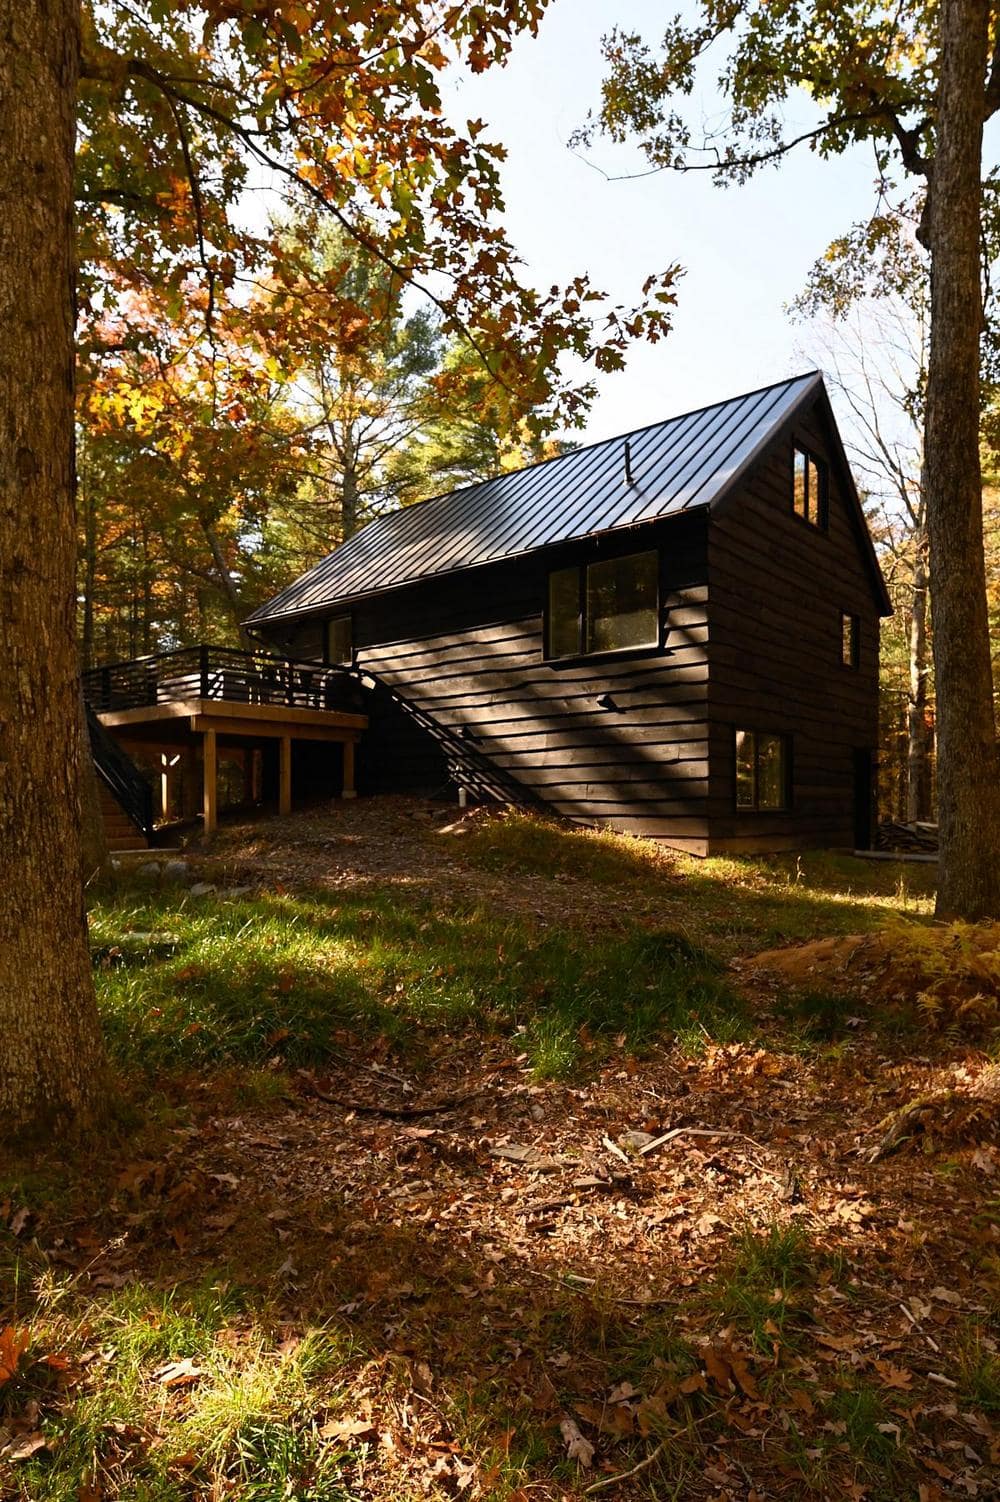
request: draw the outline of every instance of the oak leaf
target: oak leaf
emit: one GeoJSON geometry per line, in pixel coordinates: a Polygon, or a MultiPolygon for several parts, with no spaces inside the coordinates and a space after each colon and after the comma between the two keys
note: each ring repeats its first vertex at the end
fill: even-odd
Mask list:
{"type": "Polygon", "coordinates": [[[0,1384],[7,1382],[13,1377],[21,1357],[27,1349],[30,1341],[30,1333],[27,1329],[19,1330],[13,1326],[7,1326],[0,1330],[0,1384]]]}
{"type": "Polygon", "coordinates": [[[565,1443],[568,1458],[577,1462],[581,1469],[588,1469],[592,1466],[595,1450],[594,1445],[585,1438],[574,1419],[567,1417],[560,1422],[560,1432],[565,1443]]]}

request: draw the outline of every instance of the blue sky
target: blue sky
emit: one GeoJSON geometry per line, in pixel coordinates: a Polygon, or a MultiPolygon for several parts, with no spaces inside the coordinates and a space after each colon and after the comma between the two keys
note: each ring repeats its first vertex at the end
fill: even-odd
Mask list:
{"type": "MultiPolygon", "coordinates": [[[[568,151],[568,136],[598,101],[602,70],[599,37],[616,23],[655,38],[669,7],[651,0],[554,0],[536,39],[519,39],[505,68],[446,83],[448,106],[457,118],[482,117],[510,152],[504,175],[508,230],[539,287],[587,270],[597,285],[623,301],[634,301],[645,275],[675,261],[685,266],[673,334],[661,345],[636,348],[624,373],[604,377],[584,436],[599,439],[812,367],[817,358],[802,353],[809,336],[786,317],[782,306],[801,289],[810,266],[834,236],[871,211],[875,160],[868,148],[826,162],[801,147],[776,170],[770,168],[742,187],[716,188],[707,173],[664,173],[613,183],[568,151]]],[[[611,174],[644,169],[639,152],[598,141],[589,155],[611,174]]],[[[811,107],[804,95],[789,123],[800,128],[809,124],[811,107]]],[[[718,118],[719,101],[710,94],[694,107],[718,118]]]]}

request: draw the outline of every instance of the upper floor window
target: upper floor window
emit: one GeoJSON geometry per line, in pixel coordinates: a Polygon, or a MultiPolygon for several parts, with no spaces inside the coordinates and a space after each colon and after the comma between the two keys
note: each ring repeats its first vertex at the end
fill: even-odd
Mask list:
{"type": "Polygon", "coordinates": [[[793,448],[792,505],[793,513],[817,528],[825,529],[827,524],[827,468],[823,461],[796,444],[793,448]]]}
{"type": "Polygon", "coordinates": [[[614,652],[660,645],[659,614],[658,553],[654,550],[555,571],[549,577],[546,643],[546,655],[551,658],[614,652]]]}
{"type": "Polygon", "coordinates": [[[841,659],[844,666],[851,668],[858,668],[860,661],[860,621],[858,615],[842,611],[841,618],[841,659]]]}
{"type": "Polygon", "coordinates": [[[737,729],[735,735],[735,800],[737,810],[777,811],[789,807],[789,741],[787,736],[776,733],[737,729]]]}
{"type": "Polygon", "coordinates": [[[326,661],[331,664],[348,664],[352,663],[353,648],[352,617],[348,614],[332,618],[327,623],[326,648],[326,661]]]}

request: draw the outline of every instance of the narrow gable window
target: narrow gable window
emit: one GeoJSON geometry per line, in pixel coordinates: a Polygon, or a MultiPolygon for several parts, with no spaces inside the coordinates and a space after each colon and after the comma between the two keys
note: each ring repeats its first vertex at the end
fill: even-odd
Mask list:
{"type": "Polygon", "coordinates": [[[842,612],[841,648],[842,662],[845,667],[854,669],[859,666],[860,658],[860,625],[859,618],[856,614],[842,612]]]}
{"type": "Polygon", "coordinates": [[[351,615],[342,615],[329,620],[327,624],[327,662],[331,664],[350,664],[353,656],[352,623],[351,615]]]}
{"type": "Polygon", "coordinates": [[[815,527],[825,529],[827,522],[827,472],[825,463],[796,444],[793,449],[792,495],[792,507],[794,514],[815,527]]]}
{"type": "Polygon", "coordinates": [[[578,566],[553,572],[549,577],[548,619],[547,624],[547,656],[552,657],[574,656],[580,652],[580,571],[578,566]]]}
{"type": "Polygon", "coordinates": [[[737,729],[735,735],[735,800],[737,811],[779,811],[788,807],[789,777],[788,737],[780,734],[737,729]]]}
{"type": "Polygon", "coordinates": [[[549,575],[546,638],[546,657],[553,658],[610,653],[659,646],[659,562],[656,550],[556,571],[549,575]]]}

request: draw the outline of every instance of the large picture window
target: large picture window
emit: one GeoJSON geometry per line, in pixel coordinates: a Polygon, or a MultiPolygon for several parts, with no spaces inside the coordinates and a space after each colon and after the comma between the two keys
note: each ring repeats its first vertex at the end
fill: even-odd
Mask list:
{"type": "Polygon", "coordinates": [[[792,509],[795,515],[817,528],[825,529],[827,522],[827,471],[824,462],[796,444],[793,449],[792,484],[792,509]]]}
{"type": "Polygon", "coordinates": [[[654,550],[557,571],[549,576],[546,654],[550,658],[609,653],[659,645],[659,620],[658,553],[654,550]]]}
{"type": "Polygon", "coordinates": [[[789,764],[788,737],[775,733],[736,729],[735,737],[735,798],[737,811],[771,811],[787,809],[789,802],[789,764]]]}

